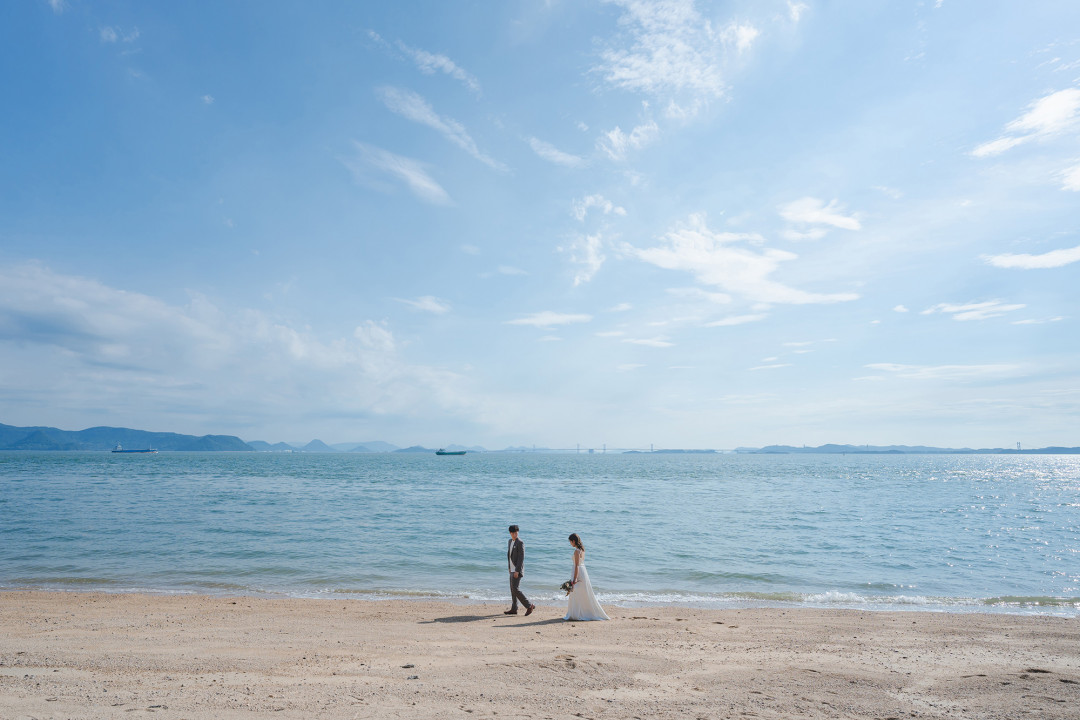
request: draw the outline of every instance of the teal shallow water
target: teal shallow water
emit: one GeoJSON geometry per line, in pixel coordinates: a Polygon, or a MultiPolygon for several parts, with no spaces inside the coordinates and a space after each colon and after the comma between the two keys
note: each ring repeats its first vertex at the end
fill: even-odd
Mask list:
{"type": "Polygon", "coordinates": [[[0,453],[0,587],[76,588],[127,591],[282,594],[296,596],[433,597],[493,601],[507,598],[505,563],[506,525],[520,524],[527,551],[525,590],[536,602],[560,602],[558,587],[571,570],[567,534],[578,531],[586,543],[590,571],[601,602],[626,604],[795,605],[1026,612],[1080,616],[1080,456],[823,456],[470,454],[460,458],[419,455],[168,453],[117,456],[109,453],[0,453]]]}

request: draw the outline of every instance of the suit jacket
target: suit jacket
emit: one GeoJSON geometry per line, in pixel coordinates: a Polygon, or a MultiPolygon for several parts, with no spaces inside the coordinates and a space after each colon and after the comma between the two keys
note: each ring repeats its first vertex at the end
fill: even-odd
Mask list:
{"type": "Polygon", "coordinates": [[[508,568],[511,573],[515,571],[509,568],[516,568],[518,573],[523,575],[524,553],[524,545],[522,539],[516,539],[508,543],[508,568]]]}

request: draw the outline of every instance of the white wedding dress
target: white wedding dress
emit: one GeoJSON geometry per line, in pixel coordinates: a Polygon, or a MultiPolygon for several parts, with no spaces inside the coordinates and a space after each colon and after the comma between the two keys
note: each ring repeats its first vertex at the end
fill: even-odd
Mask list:
{"type": "Polygon", "coordinates": [[[610,619],[596,599],[584,562],[584,551],[579,554],[575,551],[575,556],[579,558],[577,568],[577,581],[568,597],[568,608],[564,620],[588,621],[597,620],[606,620],[610,619]]]}

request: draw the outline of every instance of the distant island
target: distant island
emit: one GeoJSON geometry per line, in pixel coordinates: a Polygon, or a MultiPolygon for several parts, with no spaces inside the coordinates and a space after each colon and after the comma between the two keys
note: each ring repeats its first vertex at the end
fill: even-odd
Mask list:
{"type": "MultiPolygon", "coordinates": [[[[155,432],[119,427],[95,427],[77,431],[70,431],[49,427],[19,427],[0,424],[0,451],[110,451],[119,444],[128,449],[153,448],[160,451],[233,452],[435,454],[435,449],[418,445],[402,448],[384,441],[375,440],[360,442],[327,444],[317,438],[305,444],[280,442],[274,443],[258,440],[246,442],[239,437],[228,435],[212,435],[196,436],[165,432],[155,432]]],[[[1080,447],[1010,448],[959,449],[901,445],[883,446],[826,444],[818,447],[774,445],[759,448],[739,447],[732,450],[708,449],[605,449],[606,454],[844,454],[877,455],[926,454],[984,454],[1007,455],[1080,454],[1080,447]]],[[[444,445],[446,450],[476,453],[570,453],[595,454],[594,450],[559,449],[515,446],[492,452],[482,446],[444,445]]]]}

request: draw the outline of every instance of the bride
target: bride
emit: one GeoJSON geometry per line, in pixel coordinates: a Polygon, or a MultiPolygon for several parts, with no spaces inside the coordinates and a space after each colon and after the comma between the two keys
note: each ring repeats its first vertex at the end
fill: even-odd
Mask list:
{"type": "Polygon", "coordinates": [[[584,562],[584,555],[585,549],[579,536],[574,533],[569,536],[569,543],[574,547],[573,560],[573,572],[567,612],[563,620],[587,621],[592,620],[606,620],[610,619],[598,602],[594,594],[584,562]]]}

